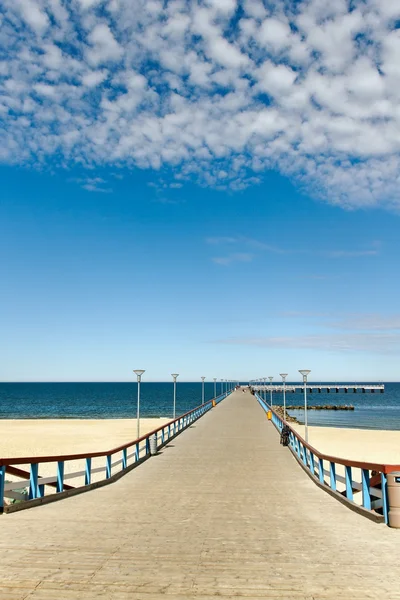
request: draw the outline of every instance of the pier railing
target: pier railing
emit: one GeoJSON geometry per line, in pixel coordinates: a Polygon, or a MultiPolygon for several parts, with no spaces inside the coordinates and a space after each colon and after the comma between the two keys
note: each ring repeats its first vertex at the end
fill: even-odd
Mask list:
{"type": "Polygon", "coordinates": [[[376,521],[389,524],[389,504],[388,500],[387,479],[387,474],[400,470],[400,465],[389,465],[349,460],[322,453],[308,443],[256,392],[256,399],[267,414],[271,410],[271,419],[278,432],[282,432],[284,424],[289,427],[289,448],[299,463],[317,485],[354,510],[376,521]]]}
{"type": "Polygon", "coordinates": [[[109,450],[98,452],[34,457],[0,458],[0,513],[16,511],[77,494],[108,484],[118,479],[148,458],[229,395],[229,392],[222,394],[131,442],[109,450]],[[29,471],[22,467],[29,464],[29,471]],[[74,486],[67,483],[73,481],[74,486]],[[41,471],[47,472],[41,475],[41,471]]]}

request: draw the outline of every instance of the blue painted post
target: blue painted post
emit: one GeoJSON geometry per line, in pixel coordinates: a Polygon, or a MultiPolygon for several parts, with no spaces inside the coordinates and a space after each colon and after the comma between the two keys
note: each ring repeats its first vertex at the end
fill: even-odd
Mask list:
{"type": "Polygon", "coordinates": [[[45,493],[45,486],[43,484],[39,484],[38,487],[38,498],[40,498],[44,497],[45,493]]]}
{"type": "Polygon", "coordinates": [[[303,444],[302,446],[302,454],[303,462],[307,467],[307,449],[303,444]]]}
{"type": "Polygon", "coordinates": [[[0,466],[0,513],[1,515],[4,511],[4,491],[6,472],[6,467],[4,466],[0,466]]]}
{"type": "Polygon", "coordinates": [[[63,492],[64,490],[64,461],[58,461],[57,466],[57,493],[63,492]]]}
{"type": "Polygon", "coordinates": [[[314,454],[310,451],[310,470],[313,475],[315,474],[314,454]]]}
{"type": "Polygon", "coordinates": [[[296,451],[300,459],[301,455],[300,447],[300,443],[297,437],[296,440],[296,451]]]}
{"type": "Polygon", "coordinates": [[[171,436],[171,428],[169,424],[168,427],[168,440],[171,436]]]}
{"type": "Polygon", "coordinates": [[[330,486],[332,490],[336,491],[336,466],[334,462],[330,462],[330,486]]]}
{"type": "Polygon", "coordinates": [[[382,491],[383,509],[383,514],[385,519],[385,523],[388,525],[389,520],[388,519],[389,506],[388,505],[387,484],[387,478],[386,474],[382,473],[381,474],[381,487],[382,491]]]}
{"type": "Polygon", "coordinates": [[[124,448],[122,451],[122,470],[125,470],[127,467],[127,448],[124,448]]]}
{"type": "Polygon", "coordinates": [[[30,467],[30,478],[29,495],[29,499],[36,499],[38,496],[38,464],[36,463],[32,463],[30,467]]]}
{"type": "Polygon", "coordinates": [[[139,443],[137,443],[136,446],[136,453],[135,460],[136,462],[139,461],[140,455],[140,450],[139,443]]]}
{"type": "Polygon", "coordinates": [[[88,458],[86,458],[85,478],[85,485],[90,485],[91,483],[91,466],[92,460],[89,456],[88,458]]]}
{"type": "Polygon", "coordinates": [[[164,444],[164,427],[161,431],[161,443],[164,444]]]}
{"type": "Polygon", "coordinates": [[[147,437],[145,441],[146,455],[149,454],[150,450],[149,438],[147,437]]]}
{"type": "Polygon", "coordinates": [[[107,455],[106,458],[106,479],[109,479],[111,476],[111,461],[112,457],[111,455],[107,455]]]}
{"type": "Polygon", "coordinates": [[[321,484],[324,484],[324,463],[323,459],[319,458],[319,480],[321,484]]]}
{"type": "Polygon", "coordinates": [[[370,487],[369,474],[369,470],[365,469],[361,469],[362,481],[362,497],[363,507],[369,510],[371,510],[371,504],[370,487]]]}
{"type": "Polygon", "coordinates": [[[345,472],[346,492],[346,496],[348,500],[353,501],[352,477],[352,470],[351,466],[345,466],[345,472]]]}

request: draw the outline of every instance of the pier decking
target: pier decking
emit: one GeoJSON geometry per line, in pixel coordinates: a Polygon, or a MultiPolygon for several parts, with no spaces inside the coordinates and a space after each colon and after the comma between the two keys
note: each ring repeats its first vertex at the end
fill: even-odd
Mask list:
{"type": "Polygon", "coordinates": [[[374,598],[399,600],[400,532],[362,518],[316,487],[299,466],[289,450],[279,445],[279,436],[254,397],[248,393],[236,392],[167,445],[159,454],[111,485],[54,503],[1,517],[0,558],[0,600],[86,599],[143,600],[196,598],[203,600],[219,597],[274,598],[306,600],[329,598],[358,599],[374,598]]]}

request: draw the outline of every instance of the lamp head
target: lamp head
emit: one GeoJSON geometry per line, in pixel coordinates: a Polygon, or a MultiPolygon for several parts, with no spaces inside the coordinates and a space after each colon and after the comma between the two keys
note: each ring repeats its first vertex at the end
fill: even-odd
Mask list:
{"type": "Polygon", "coordinates": [[[203,381],[203,383],[206,377],[202,376],[201,379],[203,381]]]}
{"type": "Polygon", "coordinates": [[[288,374],[286,373],[281,373],[280,375],[282,378],[282,380],[284,383],[288,374]]]}
{"type": "Polygon", "coordinates": [[[142,370],[138,369],[140,370],[136,370],[132,371],[137,375],[137,381],[139,382],[141,381],[141,377],[142,375],[145,371],[146,370],[142,370]]]}
{"type": "Polygon", "coordinates": [[[271,375],[269,378],[268,376],[269,381],[272,382],[273,378],[271,375]]]}
{"type": "Polygon", "coordinates": [[[303,382],[306,383],[307,381],[307,377],[311,370],[299,370],[299,372],[303,377],[303,382]]]}
{"type": "Polygon", "coordinates": [[[173,373],[175,374],[171,374],[171,377],[172,375],[174,381],[176,381],[176,380],[179,375],[180,374],[173,373]]]}

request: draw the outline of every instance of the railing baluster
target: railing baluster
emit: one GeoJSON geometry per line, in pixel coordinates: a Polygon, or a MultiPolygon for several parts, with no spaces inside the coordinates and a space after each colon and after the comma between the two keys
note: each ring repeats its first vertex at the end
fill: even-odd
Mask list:
{"type": "Polygon", "coordinates": [[[111,461],[112,455],[107,455],[106,458],[106,479],[109,479],[111,476],[111,461]]]}
{"type": "Polygon", "coordinates": [[[353,501],[352,477],[352,470],[351,466],[345,466],[345,472],[346,492],[346,496],[348,500],[353,501]]]}
{"type": "Polygon", "coordinates": [[[361,469],[362,481],[362,499],[363,507],[369,510],[371,510],[371,500],[370,491],[369,470],[367,469],[361,469]]]}
{"type": "Polygon", "coordinates": [[[324,484],[324,463],[323,459],[319,458],[319,480],[321,484],[324,484]]]}
{"type": "Polygon", "coordinates": [[[30,470],[30,476],[29,495],[29,499],[36,499],[38,496],[38,464],[36,463],[31,463],[30,470]]]}
{"type": "Polygon", "coordinates": [[[330,485],[331,489],[335,491],[336,489],[336,467],[335,463],[331,461],[330,464],[330,485]]]}
{"type": "Polygon", "coordinates": [[[140,457],[140,447],[138,442],[136,445],[136,451],[135,462],[138,462],[140,457]]]}
{"type": "Polygon", "coordinates": [[[313,475],[315,474],[314,454],[310,451],[310,470],[313,475]]]}
{"type": "Polygon", "coordinates": [[[122,451],[122,470],[125,470],[127,467],[127,448],[124,448],[122,451]]]}
{"type": "Polygon", "coordinates": [[[388,517],[388,506],[387,485],[387,477],[385,473],[381,472],[381,487],[382,491],[383,509],[383,514],[385,519],[385,523],[388,525],[389,522],[388,517]]]}
{"type": "Polygon", "coordinates": [[[4,466],[0,466],[0,513],[1,515],[4,511],[4,489],[6,473],[6,467],[4,466]]]}
{"type": "Polygon", "coordinates": [[[91,467],[92,461],[91,457],[87,457],[86,459],[85,478],[85,485],[90,485],[91,483],[91,467]]]}
{"type": "Polygon", "coordinates": [[[57,464],[57,487],[56,489],[58,493],[63,492],[64,490],[64,461],[58,461],[57,464]]]}

